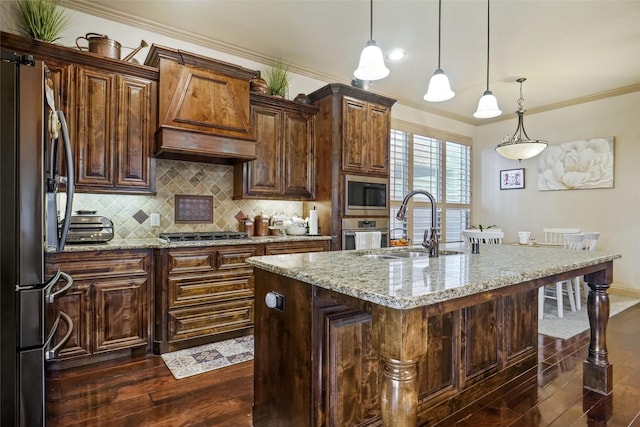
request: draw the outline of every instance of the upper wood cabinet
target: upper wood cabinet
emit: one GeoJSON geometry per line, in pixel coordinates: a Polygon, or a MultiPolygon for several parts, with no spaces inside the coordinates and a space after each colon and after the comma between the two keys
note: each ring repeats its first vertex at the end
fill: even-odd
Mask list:
{"type": "Polygon", "coordinates": [[[395,100],[342,84],[330,84],[308,95],[311,99],[320,109],[319,115],[322,116],[323,128],[323,139],[327,140],[327,144],[322,144],[326,150],[318,160],[331,171],[335,164],[332,160],[333,153],[340,153],[340,172],[389,177],[389,155],[391,108],[395,100]]]}
{"type": "Polygon", "coordinates": [[[251,119],[256,138],[256,159],[242,164],[236,164],[234,172],[234,198],[250,198],[296,200],[309,200],[314,198],[315,166],[315,114],[318,110],[315,106],[294,102],[256,93],[251,93],[251,119]]]}
{"type": "Polygon", "coordinates": [[[29,53],[46,64],[48,71],[47,76],[53,83],[56,106],[64,112],[67,120],[73,151],[76,174],[76,190],[80,192],[105,193],[153,193],[155,189],[155,163],[152,158],[153,133],[156,128],[156,107],[158,71],[153,68],[129,63],[88,52],[83,52],[2,32],[0,39],[3,47],[23,53],[29,53]]]}
{"type": "Polygon", "coordinates": [[[342,168],[344,172],[351,172],[389,176],[389,149],[390,127],[390,107],[345,96],[342,100],[343,116],[343,135],[342,168]]]}
{"type": "Polygon", "coordinates": [[[157,157],[225,163],[255,158],[255,139],[250,120],[249,95],[249,82],[258,72],[190,53],[160,46],[153,45],[144,64],[158,67],[160,72],[158,106],[159,127],[157,131],[155,153],[157,157]]]}
{"type": "Polygon", "coordinates": [[[75,134],[77,189],[96,192],[152,192],[154,187],[151,154],[153,130],[155,126],[153,101],[156,93],[156,82],[148,79],[117,73],[107,70],[89,67],[76,66],[74,97],[76,106],[75,134]]]}

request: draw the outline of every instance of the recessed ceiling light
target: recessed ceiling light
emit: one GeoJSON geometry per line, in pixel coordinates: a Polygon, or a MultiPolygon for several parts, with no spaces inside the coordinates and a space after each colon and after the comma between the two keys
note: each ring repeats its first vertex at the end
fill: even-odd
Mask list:
{"type": "Polygon", "coordinates": [[[402,59],[406,56],[406,52],[402,49],[400,48],[396,48],[398,49],[394,49],[389,52],[388,51],[387,57],[389,60],[398,61],[402,59]]]}

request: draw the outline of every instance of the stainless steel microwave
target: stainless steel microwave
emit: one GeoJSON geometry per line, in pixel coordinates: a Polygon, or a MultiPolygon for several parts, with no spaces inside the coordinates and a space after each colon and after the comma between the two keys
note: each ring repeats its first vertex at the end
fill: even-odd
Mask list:
{"type": "Polygon", "coordinates": [[[388,192],[389,180],[386,178],[372,177],[349,175],[345,175],[344,192],[344,214],[348,216],[384,216],[388,215],[388,192]]]}

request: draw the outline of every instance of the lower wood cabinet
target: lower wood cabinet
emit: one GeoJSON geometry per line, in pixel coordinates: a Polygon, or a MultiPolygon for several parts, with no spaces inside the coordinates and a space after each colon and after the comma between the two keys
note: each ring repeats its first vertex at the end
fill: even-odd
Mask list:
{"type": "Polygon", "coordinates": [[[254,293],[255,281],[252,267],[245,260],[251,256],[326,251],[329,247],[328,239],[307,241],[280,242],[246,245],[171,248],[157,250],[155,257],[156,280],[153,351],[158,354],[241,336],[253,333],[255,304],[254,293]]]}
{"type": "MultiPolygon", "coordinates": [[[[149,348],[149,297],[151,277],[151,254],[149,250],[128,250],[73,252],[51,255],[47,257],[47,273],[51,275],[58,269],[70,274],[74,280],[73,286],[62,296],[57,299],[52,312],[62,311],[69,315],[74,324],[70,339],[60,352],[57,362],[62,362],[78,359],[77,364],[115,357],[121,357],[135,349],[145,353],[149,348]]],[[[58,342],[66,332],[63,327],[55,338],[58,342]]]]}

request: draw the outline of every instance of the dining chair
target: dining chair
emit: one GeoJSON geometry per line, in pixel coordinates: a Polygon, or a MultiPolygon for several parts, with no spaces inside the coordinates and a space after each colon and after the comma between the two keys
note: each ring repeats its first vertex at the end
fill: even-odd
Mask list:
{"type": "Polygon", "coordinates": [[[575,234],[580,233],[580,228],[543,228],[544,238],[544,243],[551,245],[556,245],[561,246],[565,243],[563,238],[565,234],[575,234]]]}
{"type": "MultiPolygon", "coordinates": [[[[538,301],[539,305],[538,310],[538,317],[542,320],[544,313],[544,303],[546,299],[555,299],[557,303],[557,314],[559,318],[564,318],[564,295],[566,294],[572,311],[582,308],[578,300],[580,294],[579,290],[580,282],[580,277],[573,278],[561,281],[555,283],[555,286],[550,285],[546,285],[539,288],[538,301]]],[[[576,233],[578,234],[564,234],[563,239],[565,249],[572,250],[583,250],[584,234],[576,233]]]]}
{"type": "Polygon", "coordinates": [[[504,237],[504,232],[500,231],[487,231],[467,230],[463,230],[463,234],[465,245],[469,246],[473,243],[492,244],[501,244],[504,237]]]}

